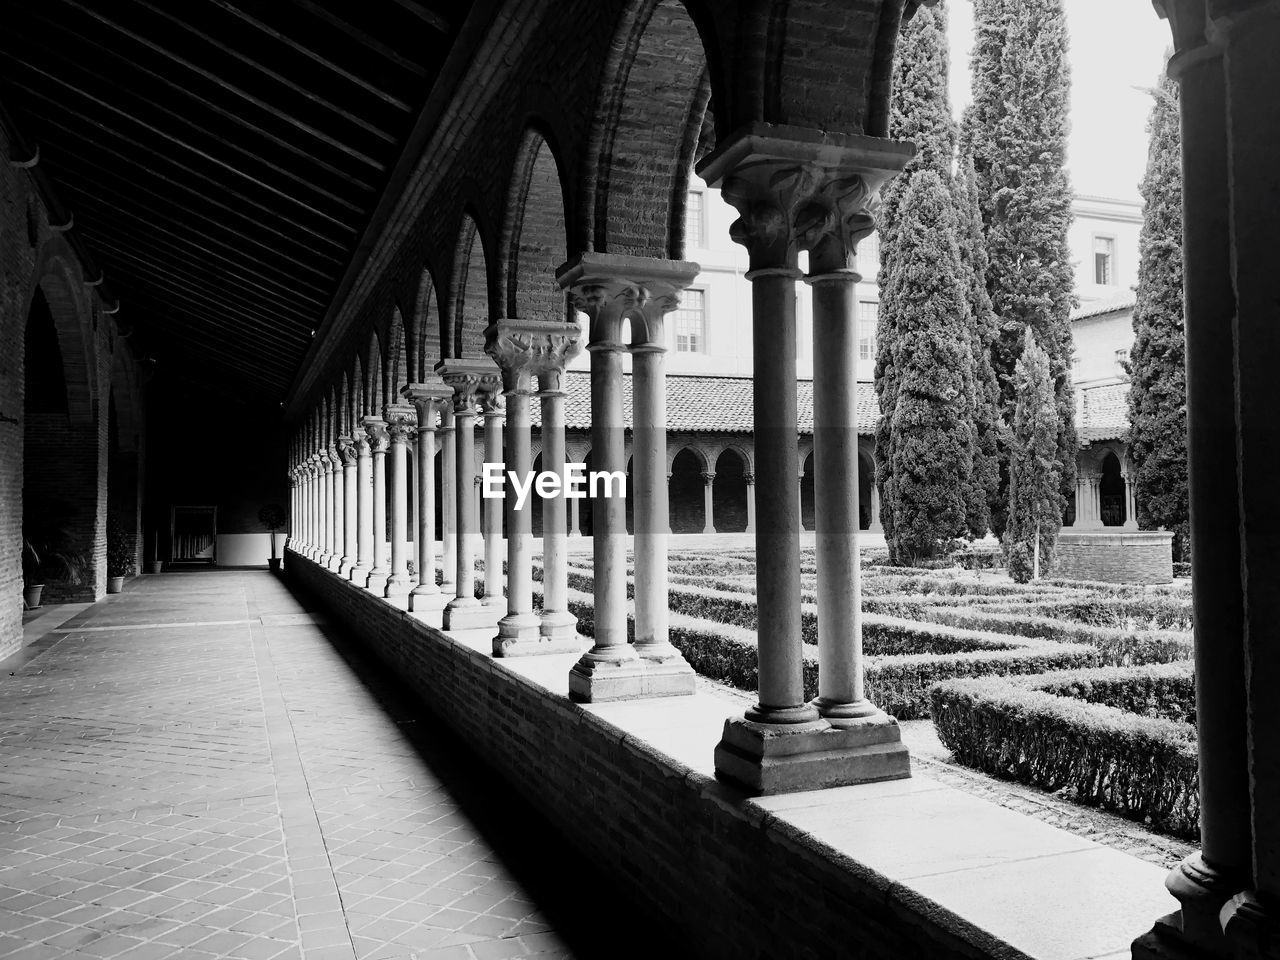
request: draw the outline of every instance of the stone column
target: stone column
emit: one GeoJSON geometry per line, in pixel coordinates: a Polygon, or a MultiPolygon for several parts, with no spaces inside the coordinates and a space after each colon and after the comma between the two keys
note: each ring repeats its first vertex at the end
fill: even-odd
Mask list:
{"type": "MultiPolygon", "coordinates": [[[[543,499],[543,606],[541,614],[540,635],[548,646],[572,646],[574,653],[581,648],[577,617],[568,610],[568,561],[566,523],[566,504],[572,504],[574,531],[577,535],[578,499],[569,500],[565,495],[562,482],[560,493],[543,499]]],[[[543,469],[566,477],[565,413],[564,409],[563,364],[581,351],[575,324],[574,338],[565,346],[564,359],[560,366],[547,369],[539,374],[541,413],[542,460],[543,469]]]]}
{"type": "Polygon", "coordinates": [[[749,472],[744,474],[744,480],[746,485],[747,501],[747,523],[745,532],[750,533],[754,533],[756,528],[755,511],[756,513],[755,498],[755,474],[749,472]]]}
{"type": "MultiPolygon", "coordinates": [[[[561,490],[544,499],[544,616],[533,609],[532,551],[533,489],[523,504],[518,504],[515,491],[509,488],[506,495],[508,585],[506,615],[500,620],[493,644],[493,655],[503,657],[580,651],[575,619],[567,611],[567,571],[564,554],[564,497],[561,490]]],[[[530,407],[536,377],[552,387],[544,398],[544,410],[551,405],[551,423],[543,422],[544,447],[543,470],[563,475],[564,433],[561,381],[566,360],[580,352],[578,325],[551,321],[503,319],[486,329],[486,351],[500,367],[507,408],[506,436],[507,468],[523,480],[532,474],[530,407]]]]}
{"type": "Polygon", "coordinates": [[[343,436],[338,439],[336,448],[342,471],[343,552],[339,562],[338,575],[345,579],[349,579],[357,558],[358,528],[358,510],[357,451],[355,442],[351,437],[343,436]]]}
{"type": "Polygon", "coordinates": [[[1172,18],[1176,51],[1167,69],[1179,81],[1182,128],[1184,290],[1187,397],[1187,435],[1193,607],[1195,623],[1195,667],[1201,851],[1186,859],[1170,873],[1165,885],[1181,904],[1178,913],[1158,920],[1152,932],[1134,943],[1134,958],[1169,958],[1171,945],[1216,958],[1237,956],[1223,933],[1220,914],[1229,900],[1250,885],[1253,861],[1244,644],[1245,633],[1236,413],[1234,328],[1237,308],[1232,269],[1226,85],[1222,47],[1207,43],[1203,0],[1161,0],[1156,8],[1172,18]]]}
{"type": "Polygon", "coordinates": [[[713,489],[715,473],[708,471],[701,474],[704,484],[704,525],[703,534],[714,534],[716,530],[714,524],[713,489]]]}
{"type": "Polygon", "coordinates": [[[880,496],[878,486],[873,476],[870,486],[871,499],[869,533],[878,533],[883,534],[883,527],[880,515],[880,496]]]}
{"type": "Polygon", "coordinates": [[[414,585],[408,570],[408,486],[407,467],[408,445],[410,437],[416,430],[416,414],[412,406],[404,403],[387,404],[384,413],[389,441],[388,458],[391,516],[390,571],[383,593],[386,598],[406,598],[414,585]]]}
{"type": "Polygon", "coordinates": [[[1101,475],[1095,472],[1078,473],[1077,489],[1083,491],[1083,497],[1077,496],[1077,514],[1075,527],[1082,530],[1094,530],[1103,528],[1100,498],[1100,485],[1101,475]]]}
{"type": "MultiPolygon", "coordinates": [[[[813,289],[815,534],[818,614],[819,695],[813,702],[826,722],[858,738],[846,761],[844,782],[909,777],[910,761],[896,722],[865,697],[862,655],[860,568],[859,453],[856,375],[858,356],[855,292],[860,276],[856,271],[855,252],[858,242],[875,228],[867,206],[877,179],[865,175],[827,180],[817,195],[829,213],[823,224],[801,238],[810,251],[808,282],[813,289]]],[[[875,169],[878,160],[883,181],[898,165],[885,166],[883,147],[851,152],[848,161],[875,169]]]]}
{"type": "Polygon", "coordinates": [[[372,552],[372,565],[365,583],[366,588],[380,596],[384,593],[390,570],[387,553],[386,476],[385,458],[389,443],[386,420],[376,416],[365,416],[363,423],[370,447],[372,484],[371,497],[372,520],[371,524],[372,552]]]}
{"type": "Polygon", "coordinates": [[[474,577],[475,521],[476,472],[474,448],[474,425],[480,393],[496,390],[499,382],[497,368],[489,361],[449,359],[437,362],[436,369],[453,392],[456,530],[455,597],[444,607],[443,624],[445,630],[459,630],[494,626],[499,616],[475,597],[474,577]]]}
{"type": "MultiPolygon", "coordinates": [[[[558,282],[569,291],[574,306],[589,316],[592,393],[592,471],[626,477],[622,385],[622,322],[629,319],[637,346],[665,343],[663,317],[678,305],[677,293],[696,278],[699,267],[694,263],[585,252],[556,270],[558,282]]],[[[593,500],[594,645],[569,672],[570,697],[587,701],[692,693],[694,678],[682,658],[664,656],[670,643],[655,636],[649,649],[660,657],[642,657],[628,641],[626,599],[626,494],[610,481],[593,500]]],[[[665,540],[653,514],[662,495],[648,490],[636,503],[654,536],[638,542],[636,587],[637,637],[654,627],[656,604],[666,605],[665,580],[657,577],[653,568],[658,558],[665,555],[665,540]]],[[[665,459],[665,423],[661,429],[663,441],[657,444],[657,391],[666,392],[651,361],[640,361],[648,375],[643,401],[638,407],[646,421],[635,425],[665,459]]],[[[653,469],[654,450],[645,449],[643,475],[646,487],[660,482],[661,471],[653,469]]]]}
{"type": "Polygon", "coordinates": [[[323,553],[321,522],[323,501],[322,486],[323,470],[318,452],[313,452],[309,459],[309,494],[310,498],[309,511],[310,518],[309,557],[319,563],[323,553]]]}
{"type": "Polygon", "coordinates": [[[332,521],[331,559],[327,567],[332,571],[340,572],[344,550],[344,534],[345,530],[344,513],[344,478],[343,465],[338,447],[337,439],[327,452],[332,466],[332,494],[331,499],[332,521]]]}
{"type": "MultiPolygon", "coordinates": [[[[500,616],[507,609],[503,588],[503,512],[514,499],[505,495],[502,499],[489,501],[483,504],[482,527],[484,542],[484,593],[483,602],[495,608],[500,616]]],[[[484,423],[484,462],[503,464],[505,469],[516,469],[521,477],[528,472],[528,467],[518,468],[510,465],[511,439],[508,431],[507,453],[504,457],[502,392],[495,389],[483,392],[479,397],[484,423]]],[[[524,435],[528,444],[527,407],[524,435]]],[[[479,495],[476,502],[480,504],[479,495]]]]}
{"type": "MultiPolygon", "coordinates": [[[[741,717],[728,720],[715,754],[716,775],[757,793],[776,793],[907,775],[905,752],[899,748],[896,725],[836,727],[804,697],[800,598],[799,475],[797,406],[795,285],[799,248],[806,245],[819,256],[818,277],[832,273],[849,249],[848,233],[867,227],[867,206],[883,181],[906,164],[913,148],[881,139],[754,123],[732,133],[698,164],[698,172],[740,213],[730,235],[748,249],[752,287],[753,379],[756,454],[755,475],[768,494],[757,503],[756,534],[758,615],[759,702],[741,717]],[[888,762],[877,759],[888,747],[888,762]]],[[[828,443],[827,492],[848,484],[847,456],[828,443]]],[[[828,373],[829,388],[841,399],[828,410],[844,410],[841,380],[828,373]]],[[[829,304],[823,330],[839,325],[840,304],[829,304]]],[[[828,551],[828,566],[852,552],[828,551]]],[[[852,329],[841,334],[840,350],[855,337],[852,329]]],[[[832,515],[837,535],[846,523],[832,515]]],[[[856,439],[855,435],[853,480],[856,485],[856,439]]]]}
{"type": "Polygon", "coordinates": [[[451,400],[452,390],[441,381],[410,384],[402,388],[402,394],[415,405],[418,438],[417,453],[417,470],[418,568],[417,583],[409,595],[409,609],[417,613],[442,609],[450,596],[436,584],[435,519],[435,486],[434,465],[436,450],[437,420],[444,405],[451,400]]]}
{"type": "Polygon", "coordinates": [[[366,583],[373,564],[373,484],[372,451],[368,435],[362,422],[355,431],[353,438],[357,461],[356,483],[357,499],[357,546],[356,561],[350,573],[350,580],[361,585],[366,583]]]}
{"type": "Polygon", "coordinates": [[[336,569],[337,555],[335,551],[335,540],[336,516],[333,475],[337,465],[331,456],[329,448],[325,448],[320,451],[321,487],[321,555],[318,562],[330,569],[336,569]]]}
{"type": "Polygon", "coordinates": [[[452,387],[447,402],[440,404],[440,422],[438,437],[441,448],[441,529],[442,533],[441,556],[441,591],[451,598],[456,590],[457,548],[456,526],[457,520],[457,481],[456,428],[452,400],[452,387]]]}
{"type": "Polygon", "coordinates": [[[1125,487],[1125,520],[1123,524],[1123,530],[1138,530],[1138,525],[1135,494],[1136,478],[1127,470],[1123,475],[1125,487]]]}
{"type": "Polygon", "coordinates": [[[578,537],[582,537],[580,510],[580,499],[574,498],[569,501],[570,505],[570,536],[578,537]]]}

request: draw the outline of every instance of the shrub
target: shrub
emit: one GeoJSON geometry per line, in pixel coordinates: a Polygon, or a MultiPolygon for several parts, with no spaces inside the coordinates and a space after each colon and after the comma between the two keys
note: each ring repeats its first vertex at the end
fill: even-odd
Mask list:
{"type": "Polygon", "coordinates": [[[1054,791],[1069,788],[1079,802],[1114,810],[1130,818],[1149,820],[1155,828],[1191,838],[1198,836],[1199,803],[1195,730],[1191,724],[1165,718],[1190,688],[1190,663],[1160,667],[1112,668],[1021,677],[990,677],[952,680],[936,685],[930,692],[932,715],[940,738],[958,761],[982,771],[1054,791]],[[1110,703],[1145,705],[1152,715],[1141,715],[1118,708],[1110,703]],[[1074,692],[1095,698],[1093,702],[1057,694],[1074,692]]]}
{"type": "Polygon", "coordinates": [[[116,517],[109,517],[107,527],[107,575],[111,577],[125,577],[133,573],[135,558],[135,549],[132,539],[123,524],[116,517]]]}

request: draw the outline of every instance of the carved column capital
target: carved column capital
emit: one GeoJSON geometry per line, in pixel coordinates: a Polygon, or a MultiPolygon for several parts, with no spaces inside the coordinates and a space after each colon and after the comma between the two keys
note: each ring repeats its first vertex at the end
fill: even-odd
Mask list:
{"type": "Polygon", "coordinates": [[[584,252],[557,269],[557,280],[569,293],[570,303],[589,317],[589,350],[622,350],[621,331],[624,320],[630,323],[633,347],[665,346],[665,316],[679,306],[679,293],[693,282],[701,268],[694,262],[584,252]]]}
{"type": "Polygon", "coordinates": [[[721,187],[723,198],[738,210],[739,218],[731,228],[731,238],[748,249],[751,271],[772,270],[796,271],[798,251],[808,248],[820,274],[849,269],[848,261],[858,241],[874,230],[874,207],[882,184],[903,169],[915,151],[912,145],[880,138],[830,133],[811,129],[757,122],[738,129],[697,165],[697,172],[712,185],[721,187]]]}
{"type": "Polygon", "coordinates": [[[744,483],[749,486],[754,485],[755,481],[755,477],[754,473],[748,472],[743,474],[744,483]]]}
{"type": "Polygon", "coordinates": [[[336,451],[339,459],[343,466],[349,466],[356,464],[357,454],[356,442],[351,436],[339,436],[336,442],[336,451]]]}
{"type": "Polygon", "coordinates": [[[416,412],[413,406],[407,403],[391,403],[384,408],[384,416],[389,442],[406,444],[416,432],[417,425],[416,412]]]}
{"type": "Polygon", "coordinates": [[[704,484],[709,486],[713,484],[716,475],[713,471],[701,472],[701,476],[704,481],[704,484]]]}
{"type": "Polygon", "coordinates": [[[516,393],[532,394],[534,378],[545,383],[553,380],[558,386],[567,362],[581,352],[580,331],[577,324],[534,320],[503,319],[489,326],[485,332],[486,342],[485,351],[501,369],[504,392],[509,395],[516,393]]]}
{"type": "Polygon", "coordinates": [[[474,416],[483,394],[490,394],[499,390],[501,382],[498,367],[491,361],[448,359],[437,362],[436,369],[444,382],[452,391],[454,414],[474,416]]]}
{"type": "Polygon", "coordinates": [[[385,452],[389,444],[389,437],[386,421],[380,417],[372,416],[363,417],[362,423],[371,453],[385,452]]]}
{"type": "Polygon", "coordinates": [[[451,402],[453,391],[440,379],[434,377],[434,382],[408,384],[401,388],[401,394],[415,406],[417,417],[417,428],[419,433],[437,430],[437,420],[444,406],[451,402]]]}

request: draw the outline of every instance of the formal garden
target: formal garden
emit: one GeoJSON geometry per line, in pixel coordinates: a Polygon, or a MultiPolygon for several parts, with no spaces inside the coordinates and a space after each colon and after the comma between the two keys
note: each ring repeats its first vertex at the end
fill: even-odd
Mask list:
{"type": "MultiPolygon", "coordinates": [[[[901,721],[930,720],[953,762],[1138,821],[1172,837],[1195,839],[1198,826],[1190,581],[1147,587],[1051,579],[1018,584],[1000,569],[890,567],[876,551],[865,551],[861,581],[867,697],[901,721]]],[[[752,693],[757,684],[755,576],[752,553],[680,552],[670,557],[670,639],[701,676],[752,693]]],[[[816,696],[818,676],[816,574],[812,551],[801,555],[805,696],[816,696]]],[[[570,604],[584,636],[592,636],[592,576],[588,557],[576,558],[570,572],[570,604]]],[[[984,556],[964,558],[970,566],[983,566],[984,556]]]]}

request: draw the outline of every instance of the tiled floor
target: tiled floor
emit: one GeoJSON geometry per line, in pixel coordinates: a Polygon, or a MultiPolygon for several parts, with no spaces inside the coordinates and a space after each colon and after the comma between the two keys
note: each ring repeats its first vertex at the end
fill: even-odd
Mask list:
{"type": "Polygon", "coordinates": [[[635,917],[603,877],[564,848],[541,819],[472,761],[391,679],[310,614],[273,576],[248,571],[168,574],[135,580],[124,593],[88,608],[6,663],[0,675],[0,958],[306,958],[434,958],[675,956],[657,929],[635,917]]]}

